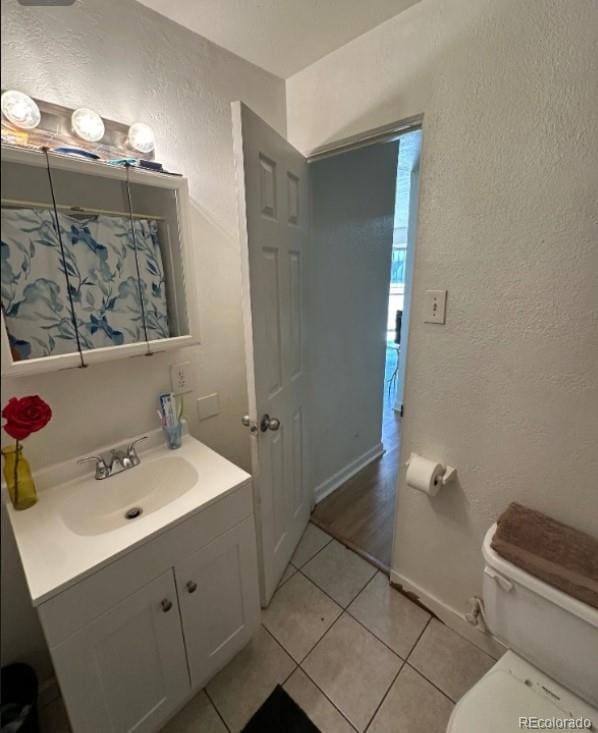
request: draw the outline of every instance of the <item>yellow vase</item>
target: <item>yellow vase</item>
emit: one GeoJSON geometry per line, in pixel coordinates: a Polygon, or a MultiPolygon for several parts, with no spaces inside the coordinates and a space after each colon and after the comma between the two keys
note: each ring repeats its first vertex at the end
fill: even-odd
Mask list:
{"type": "Polygon", "coordinates": [[[10,499],[15,509],[20,510],[26,509],[34,505],[37,501],[37,494],[34,482],[28,462],[24,457],[22,453],[22,446],[18,444],[17,445],[8,447],[2,450],[4,458],[4,475],[10,499]]]}

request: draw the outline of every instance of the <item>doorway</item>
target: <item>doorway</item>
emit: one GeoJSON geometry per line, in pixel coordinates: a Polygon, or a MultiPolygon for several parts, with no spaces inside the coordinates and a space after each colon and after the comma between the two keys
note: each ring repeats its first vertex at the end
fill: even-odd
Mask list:
{"type": "MultiPolygon", "coordinates": [[[[241,241],[241,277],[249,412],[241,418],[250,442],[262,606],[267,606],[307,526],[313,504],[318,503],[313,518],[324,523],[323,512],[340,499],[341,511],[330,511],[330,533],[385,570],[389,567],[394,525],[394,496],[398,459],[398,429],[382,436],[390,275],[393,256],[397,176],[401,135],[421,127],[421,119],[372,132],[367,142],[348,138],[337,151],[320,151],[308,160],[244,104],[232,102],[233,139],[241,241]],[[337,528],[344,511],[355,512],[352,531],[337,528]]],[[[407,238],[403,327],[407,315],[411,235],[407,238]]],[[[397,376],[404,372],[405,335],[401,335],[397,376]]]]}
{"type": "MultiPolygon", "coordinates": [[[[421,129],[415,129],[398,136],[398,156],[393,184],[394,202],[391,251],[389,265],[385,272],[378,275],[378,288],[388,294],[383,323],[371,322],[371,331],[381,333],[384,343],[384,373],[382,385],[372,374],[372,381],[364,389],[381,390],[381,451],[356,470],[317,503],[311,521],[363,556],[386,573],[390,567],[395,520],[395,502],[400,450],[400,427],[402,415],[413,259],[419,178],[419,165],[422,137],[421,129]]],[[[380,147],[390,143],[375,143],[380,147]]],[[[355,344],[355,352],[361,345],[355,344]]]]}

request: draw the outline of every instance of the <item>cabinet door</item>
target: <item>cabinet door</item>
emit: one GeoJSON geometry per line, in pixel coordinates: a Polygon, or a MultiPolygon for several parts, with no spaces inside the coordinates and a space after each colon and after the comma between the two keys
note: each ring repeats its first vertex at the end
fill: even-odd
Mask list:
{"type": "Polygon", "coordinates": [[[189,694],[190,688],[173,572],[169,570],[51,650],[53,660],[73,729],[75,733],[111,733],[156,731],[189,694]]]}
{"type": "Polygon", "coordinates": [[[250,639],[259,624],[259,593],[255,539],[254,518],[250,517],[203,548],[175,567],[192,688],[196,689],[202,686],[238,652],[250,639]]]}

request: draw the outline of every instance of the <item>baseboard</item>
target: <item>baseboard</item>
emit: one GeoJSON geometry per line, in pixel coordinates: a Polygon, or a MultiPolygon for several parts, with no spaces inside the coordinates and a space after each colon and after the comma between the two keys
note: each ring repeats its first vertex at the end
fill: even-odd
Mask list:
{"type": "Polygon", "coordinates": [[[505,652],[505,647],[490,634],[482,632],[467,622],[465,616],[428,592],[395,570],[390,571],[390,582],[398,586],[409,595],[414,595],[421,604],[433,613],[451,629],[468,640],[495,659],[499,658],[505,652]]]}
{"type": "Polygon", "coordinates": [[[314,490],[315,503],[317,504],[348,480],[374,460],[378,458],[383,454],[384,450],[382,441],[348,464],[342,469],[320,484],[314,490]]]}

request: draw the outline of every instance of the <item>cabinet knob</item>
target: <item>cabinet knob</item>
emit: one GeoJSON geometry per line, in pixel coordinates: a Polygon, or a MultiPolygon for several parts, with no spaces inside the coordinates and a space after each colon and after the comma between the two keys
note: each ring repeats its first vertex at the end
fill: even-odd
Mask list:
{"type": "Polygon", "coordinates": [[[197,584],[193,581],[189,580],[186,584],[186,588],[189,594],[194,593],[197,589],[197,584]]]}
{"type": "Polygon", "coordinates": [[[171,610],[173,604],[172,603],[169,599],[166,598],[161,601],[161,608],[164,613],[165,613],[171,610]]]}

